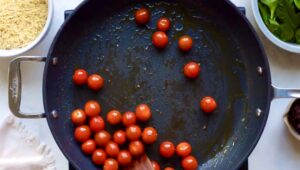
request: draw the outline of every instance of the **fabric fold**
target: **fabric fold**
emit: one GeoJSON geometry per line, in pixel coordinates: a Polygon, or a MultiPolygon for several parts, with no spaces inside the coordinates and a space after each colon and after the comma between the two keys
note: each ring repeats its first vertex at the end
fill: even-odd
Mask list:
{"type": "Polygon", "coordinates": [[[21,170],[19,169],[26,170],[55,170],[55,161],[53,153],[50,147],[43,143],[27,129],[26,129],[25,125],[12,115],[9,115],[0,121],[0,170],[21,170]]]}

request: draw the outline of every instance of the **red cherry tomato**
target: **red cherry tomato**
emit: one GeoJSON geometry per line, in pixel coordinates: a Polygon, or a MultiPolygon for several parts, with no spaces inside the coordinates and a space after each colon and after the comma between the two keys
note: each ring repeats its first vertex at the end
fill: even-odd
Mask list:
{"type": "Polygon", "coordinates": [[[104,78],[97,74],[93,74],[89,76],[88,79],[87,84],[89,88],[96,91],[101,89],[104,85],[104,78]]]}
{"type": "Polygon", "coordinates": [[[154,143],[157,139],[158,134],[157,133],[156,129],[152,127],[146,127],[143,131],[142,136],[143,142],[147,144],[151,144],[154,143]]]}
{"type": "Polygon", "coordinates": [[[199,64],[195,62],[190,62],[188,63],[184,66],[184,67],[183,71],[185,76],[188,78],[197,78],[200,72],[200,64],[199,64]]]}
{"type": "Polygon", "coordinates": [[[105,147],[110,140],[111,140],[111,136],[107,131],[103,130],[99,131],[99,132],[95,134],[94,138],[97,145],[103,147],[105,147]]]}
{"type": "Polygon", "coordinates": [[[135,113],[131,112],[125,112],[122,117],[122,121],[124,126],[128,126],[132,125],[136,123],[136,117],[135,113]]]}
{"type": "Polygon", "coordinates": [[[152,36],[152,43],[153,43],[155,47],[160,48],[161,48],[161,49],[166,47],[168,43],[168,37],[164,32],[160,31],[156,31],[152,36]]]}
{"type": "Polygon", "coordinates": [[[92,117],[97,116],[99,115],[101,111],[101,107],[99,103],[97,101],[91,100],[87,102],[84,107],[84,110],[87,116],[92,117]]]}
{"type": "Polygon", "coordinates": [[[92,160],[94,164],[99,165],[105,164],[104,163],[105,161],[107,156],[105,151],[102,149],[96,149],[93,154],[92,156],[92,160]]]}
{"type": "Polygon", "coordinates": [[[182,157],[186,157],[186,156],[190,155],[190,154],[192,150],[192,148],[190,144],[186,142],[182,142],[178,144],[176,148],[176,152],[178,156],[182,157]]]}
{"type": "Polygon", "coordinates": [[[122,119],[122,116],[120,112],[116,110],[110,110],[112,111],[108,112],[107,117],[106,117],[108,122],[112,125],[115,125],[120,123],[122,119]]]}
{"type": "Polygon", "coordinates": [[[113,136],[113,138],[114,142],[118,144],[118,145],[122,145],[125,144],[126,140],[126,135],[124,131],[123,130],[119,130],[115,132],[113,136]]]}
{"type": "Polygon", "coordinates": [[[151,113],[150,107],[148,105],[144,104],[141,104],[137,106],[136,109],[136,115],[138,120],[144,122],[149,120],[152,114],[151,113]]]}
{"type": "Polygon", "coordinates": [[[132,160],[132,158],[130,152],[126,150],[121,150],[118,155],[118,158],[117,159],[119,164],[123,166],[126,166],[130,164],[132,160]]]}
{"type": "Polygon", "coordinates": [[[212,112],[216,109],[217,105],[216,101],[211,97],[209,96],[205,97],[200,101],[200,106],[203,111],[203,112],[207,113],[211,113],[212,112]]]}
{"type": "Polygon", "coordinates": [[[160,151],[159,149],[161,156],[162,156],[166,158],[169,158],[173,156],[175,151],[175,147],[173,143],[169,141],[166,141],[160,144],[160,151]]]}
{"type": "Polygon", "coordinates": [[[141,128],[139,126],[135,125],[132,125],[126,128],[126,136],[130,141],[134,141],[139,139],[140,138],[142,131],[141,133],[141,128]]]}
{"type": "Polygon", "coordinates": [[[86,125],[82,125],[78,127],[75,130],[74,135],[75,139],[79,142],[83,142],[82,143],[86,141],[90,138],[91,134],[91,132],[90,128],[86,125]]]}
{"type": "Polygon", "coordinates": [[[156,161],[152,161],[152,164],[153,170],[160,170],[160,166],[159,165],[156,161]]]}
{"type": "Polygon", "coordinates": [[[78,125],[76,126],[82,125],[84,124],[86,120],[86,116],[83,110],[79,109],[77,109],[73,111],[71,115],[71,119],[74,125],[78,125]]]}
{"type": "Polygon", "coordinates": [[[186,52],[187,51],[191,50],[191,49],[193,45],[193,40],[190,36],[186,35],[185,35],[181,37],[180,36],[178,43],[179,47],[181,50],[186,52]]]}
{"type": "Polygon", "coordinates": [[[129,143],[129,150],[131,154],[133,157],[137,157],[143,155],[144,153],[144,146],[142,142],[137,140],[138,141],[133,141],[129,143]]]}
{"type": "Polygon", "coordinates": [[[150,13],[147,9],[143,8],[140,9],[135,12],[135,17],[136,23],[140,25],[144,25],[148,23],[150,19],[150,13]]]}
{"type": "Polygon", "coordinates": [[[175,169],[171,167],[168,167],[164,168],[164,170],[175,170],[175,169]]]}
{"type": "Polygon", "coordinates": [[[92,117],[89,122],[89,125],[92,132],[96,133],[100,131],[100,130],[104,130],[105,128],[105,123],[102,117],[100,116],[95,116],[97,117],[92,117]]]}
{"type": "Polygon", "coordinates": [[[105,148],[106,153],[110,156],[113,157],[117,157],[119,153],[119,148],[118,144],[114,143],[116,142],[111,141],[109,142],[108,142],[105,148]]]}
{"type": "Polygon", "coordinates": [[[160,18],[157,23],[157,27],[159,31],[161,31],[165,32],[169,30],[171,23],[169,19],[167,18],[160,18]]]}
{"type": "Polygon", "coordinates": [[[105,164],[104,162],[103,170],[118,170],[119,166],[118,167],[118,163],[115,159],[111,158],[107,158],[109,159],[106,159],[105,164]]]}
{"type": "Polygon", "coordinates": [[[184,158],[183,158],[181,163],[182,167],[186,170],[194,170],[198,169],[198,164],[197,159],[193,156],[188,156],[184,158]]]}
{"type": "Polygon", "coordinates": [[[85,154],[92,154],[96,149],[96,144],[94,140],[90,139],[86,141],[82,144],[81,148],[82,150],[85,154]]]}
{"type": "Polygon", "coordinates": [[[86,83],[88,78],[88,73],[83,69],[76,69],[73,75],[73,82],[77,85],[82,85],[86,83]]]}

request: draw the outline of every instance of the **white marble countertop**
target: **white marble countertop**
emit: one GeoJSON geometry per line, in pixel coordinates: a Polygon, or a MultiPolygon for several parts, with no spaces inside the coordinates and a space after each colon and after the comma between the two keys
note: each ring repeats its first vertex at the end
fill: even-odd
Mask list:
{"type": "MultiPolygon", "coordinates": [[[[260,140],[257,146],[249,158],[249,170],[263,170],[267,169],[278,170],[293,170],[300,169],[300,143],[291,137],[283,123],[282,118],[287,106],[291,99],[280,99],[272,101],[270,112],[266,127],[260,140]]],[[[260,37],[265,47],[268,57],[271,69],[272,80],[273,84],[279,87],[290,88],[300,88],[300,55],[292,54],[284,51],[276,47],[272,44],[258,31],[260,37]]],[[[42,98],[42,76],[44,64],[38,63],[22,63],[23,89],[21,109],[30,113],[37,112],[44,112],[42,98]]],[[[64,20],[64,10],[72,9],[78,5],[82,0],[54,0],[54,15],[50,30],[41,43],[37,45],[34,49],[24,55],[45,56],[56,32],[64,20]]],[[[58,170],[68,170],[68,162],[55,143],[45,119],[37,119],[35,120],[22,120],[32,132],[44,142],[49,144],[54,151],[58,170]]],[[[8,84],[8,65],[12,58],[0,58],[0,118],[10,113],[8,106],[7,90],[8,84]]],[[[246,14],[248,18],[255,27],[258,30],[253,17],[250,5],[250,0],[231,0],[238,6],[242,6],[246,7],[246,14]]]]}

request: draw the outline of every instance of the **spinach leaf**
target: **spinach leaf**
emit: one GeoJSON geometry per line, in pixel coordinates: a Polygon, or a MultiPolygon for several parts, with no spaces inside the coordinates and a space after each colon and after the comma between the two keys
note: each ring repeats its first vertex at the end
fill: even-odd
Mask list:
{"type": "Polygon", "coordinates": [[[280,34],[279,33],[279,38],[284,41],[290,41],[292,40],[294,36],[294,31],[292,27],[291,29],[291,26],[287,24],[283,24],[279,26],[280,34]]]}
{"type": "Polygon", "coordinates": [[[275,16],[275,12],[277,8],[278,4],[278,0],[260,0],[262,3],[269,7],[270,11],[270,19],[271,19],[273,20],[275,16]]]}
{"type": "Polygon", "coordinates": [[[280,19],[281,23],[287,24],[291,26],[294,30],[296,30],[300,23],[299,19],[298,21],[298,16],[294,9],[293,4],[288,3],[288,1],[284,0],[279,0],[278,7],[276,11],[276,16],[280,19]]]}
{"type": "Polygon", "coordinates": [[[259,0],[258,6],[260,11],[261,16],[265,24],[272,33],[279,38],[284,41],[288,42],[292,42],[300,44],[300,0],[259,0]]]}
{"type": "Polygon", "coordinates": [[[294,0],[295,5],[300,11],[300,0],[294,0]]]}
{"type": "Polygon", "coordinates": [[[295,35],[296,43],[300,44],[300,28],[296,31],[295,35]]]}
{"type": "Polygon", "coordinates": [[[278,32],[280,25],[276,20],[268,20],[270,21],[266,24],[270,31],[276,35],[278,35],[278,32]]]}
{"type": "Polygon", "coordinates": [[[258,2],[258,6],[263,20],[265,24],[267,24],[269,19],[270,19],[270,15],[268,7],[263,4],[260,2],[258,2]]]}

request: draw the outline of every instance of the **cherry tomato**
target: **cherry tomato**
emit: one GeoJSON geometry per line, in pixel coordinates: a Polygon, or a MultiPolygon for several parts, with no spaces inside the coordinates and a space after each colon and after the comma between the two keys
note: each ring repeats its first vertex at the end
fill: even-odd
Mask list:
{"type": "Polygon", "coordinates": [[[96,149],[96,144],[94,140],[90,139],[86,141],[81,145],[81,147],[82,151],[86,154],[92,154],[96,149]]]}
{"type": "Polygon", "coordinates": [[[195,62],[190,62],[188,63],[184,66],[184,67],[183,71],[185,76],[188,78],[197,78],[200,72],[200,64],[199,64],[195,62]]]}
{"type": "Polygon", "coordinates": [[[156,161],[152,161],[152,164],[153,170],[160,170],[160,166],[159,165],[156,161]]]}
{"type": "Polygon", "coordinates": [[[179,39],[178,43],[179,47],[181,50],[186,52],[187,51],[191,50],[191,49],[193,45],[193,40],[190,36],[186,35],[182,36],[179,38],[179,39]]]}
{"type": "Polygon", "coordinates": [[[136,125],[132,125],[126,128],[126,137],[131,141],[138,140],[140,138],[142,131],[141,133],[141,128],[138,126],[136,125]]]}
{"type": "Polygon", "coordinates": [[[105,123],[102,117],[100,116],[95,116],[97,117],[92,117],[89,122],[89,125],[92,132],[96,133],[100,131],[100,130],[104,130],[105,128],[105,123]]]}
{"type": "Polygon", "coordinates": [[[186,142],[182,142],[178,144],[176,148],[176,152],[178,156],[182,157],[186,157],[186,156],[190,155],[190,154],[192,150],[192,148],[190,144],[186,142]]]}
{"type": "Polygon", "coordinates": [[[214,111],[216,109],[217,105],[216,101],[211,97],[209,96],[205,97],[200,101],[200,106],[202,110],[206,113],[210,113],[214,111]]]}
{"type": "Polygon", "coordinates": [[[157,133],[156,129],[152,127],[146,127],[143,131],[142,136],[143,142],[147,144],[151,144],[154,143],[157,139],[158,134],[157,133]]]}
{"type": "Polygon", "coordinates": [[[196,170],[198,168],[198,164],[197,159],[193,156],[188,156],[184,158],[183,158],[181,163],[182,167],[186,170],[196,170]]]}
{"type": "Polygon", "coordinates": [[[144,146],[142,142],[137,140],[138,141],[133,141],[129,143],[129,150],[131,154],[133,157],[137,157],[143,155],[144,151],[144,146]]]}
{"type": "Polygon", "coordinates": [[[71,115],[71,119],[74,125],[78,125],[76,126],[82,125],[84,124],[86,120],[86,116],[83,110],[79,109],[77,109],[73,111],[71,115]]]}
{"type": "Polygon", "coordinates": [[[82,125],[78,127],[75,130],[74,135],[75,139],[79,142],[83,142],[82,143],[86,141],[90,138],[91,134],[91,132],[90,128],[86,125],[82,125]]]}
{"type": "Polygon", "coordinates": [[[119,166],[118,168],[118,163],[115,159],[111,158],[107,158],[109,159],[106,159],[104,163],[103,170],[118,170],[119,166]]]}
{"type": "Polygon", "coordinates": [[[97,145],[103,147],[105,147],[110,140],[111,140],[111,136],[107,131],[103,130],[99,131],[99,132],[95,134],[94,138],[97,145]]]}
{"type": "Polygon", "coordinates": [[[88,87],[93,90],[96,91],[101,89],[104,85],[104,78],[97,74],[93,74],[89,76],[87,82],[88,87]]]}
{"type": "Polygon", "coordinates": [[[152,36],[152,42],[157,48],[161,48],[161,49],[166,47],[168,43],[168,37],[164,32],[160,31],[156,31],[152,36]]]}
{"type": "Polygon", "coordinates": [[[113,157],[117,157],[119,153],[119,148],[118,144],[114,143],[116,142],[111,141],[109,142],[108,142],[105,148],[106,153],[110,156],[113,157]]]}
{"type": "Polygon", "coordinates": [[[169,141],[166,141],[162,143],[161,142],[159,150],[161,155],[162,156],[166,158],[168,158],[172,157],[175,151],[175,147],[173,143],[169,141]]]}
{"type": "Polygon", "coordinates": [[[88,73],[83,69],[76,69],[73,75],[73,82],[77,85],[82,85],[86,83],[88,78],[88,73]]]}
{"type": "Polygon", "coordinates": [[[171,167],[168,167],[164,168],[164,170],[175,170],[175,169],[171,167]]]}
{"type": "Polygon", "coordinates": [[[119,130],[115,132],[113,136],[113,141],[119,145],[123,145],[126,141],[126,135],[124,131],[123,130],[119,130]]]}
{"type": "Polygon", "coordinates": [[[119,164],[123,166],[126,166],[130,164],[132,160],[132,158],[130,152],[126,150],[121,150],[118,155],[117,159],[119,164]]]}
{"type": "Polygon", "coordinates": [[[144,25],[148,23],[150,19],[150,13],[147,9],[143,8],[140,9],[135,12],[135,17],[136,23],[140,25],[144,25]]]}
{"type": "Polygon", "coordinates": [[[99,115],[101,111],[101,107],[99,103],[97,101],[91,100],[87,102],[84,107],[84,110],[87,116],[92,117],[97,116],[99,115]]]}
{"type": "Polygon", "coordinates": [[[112,111],[108,112],[107,117],[106,117],[108,122],[112,125],[115,125],[120,123],[122,119],[122,116],[120,112],[116,110],[110,110],[112,111]]]}
{"type": "Polygon", "coordinates": [[[157,23],[157,27],[159,31],[161,31],[165,32],[169,30],[171,23],[169,19],[167,18],[160,18],[157,23]]]}
{"type": "Polygon", "coordinates": [[[92,159],[93,163],[97,165],[101,165],[104,164],[105,161],[107,156],[105,151],[102,149],[97,149],[93,152],[92,159]]]}
{"type": "Polygon", "coordinates": [[[149,120],[151,116],[151,111],[149,106],[145,104],[141,104],[137,106],[136,109],[136,115],[138,120],[144,122],[149,120]]]}
{"type": "Polygon", "coordinates": [[[122,117],[122,121],[124,126],[128,126],[132,125],[136,123],[136,117],[135,113],[131,112],[125,112],[122,117]]]}

